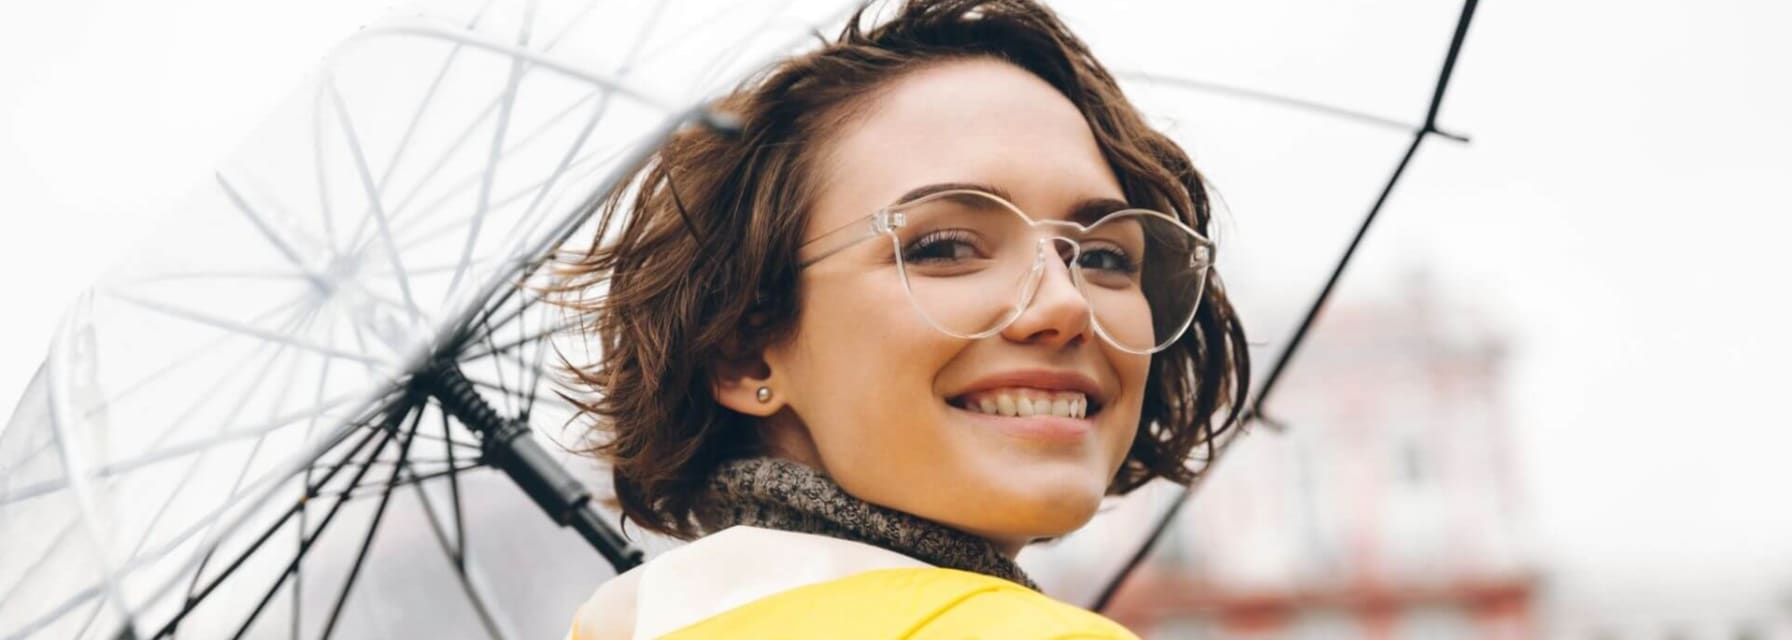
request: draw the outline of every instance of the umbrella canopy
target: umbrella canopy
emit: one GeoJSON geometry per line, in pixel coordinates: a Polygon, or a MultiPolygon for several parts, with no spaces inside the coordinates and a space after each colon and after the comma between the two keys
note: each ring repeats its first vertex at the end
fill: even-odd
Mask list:
{"type": "MultiPolygon", "coordinates": [[[[0,638],[179,634],[535,637],[560,633],[575,606],[615,565],[590,547],[596,532],[559,527],[579,517],[530,502],[574,490],[547,478],[519,493],[513,455],[491,443],[520,437],[602,496],[604,470],[571,454],[570,408],[552,395],[554,351],[588,360],[590,346],[531,291],[539,266],[568,237],[579,246],[587,202],[654,149],[669,131],[705,119],[698,106],[775,57],[812,46],[815,31],[834,32],[851,4],[825,1],[606,3],[601,2],[433,3],[426,13],[373,26],[352,38],[198,192],[69,310],[46,359],[0,436],[0,638]]],[[[1458,8],[1418,2],[1207,6],[1170,3],[1067,3],[1058,8],[1149,116],[1186,146],[1223,198],[1218,263],[1264,362],[1280,353],[1428,118],[1458,8]]],[[[1154,485],[1117,504],[1086,530],[1022,555],[1049,590],[1072,601],[1092,602],[1176,493],[1154,485]]],[[[674,543],[636,536],[648,556],[674,543]]]]}
{"type": "MultiPolygon", "coordinates": [[[[1427,140],[1438,138],[1467,143],[1467,138],[1441,128],[1437,120],[1477,2],[1469,0],[1459,7],[1415,2],[1317,6],[1310,3],[1276,2],[1206,7],[1183,14],[1184,20],[1151,20],[1171,13],[1169,6],[1126,6],[1144,12],[1121,18],[1109,7],[1083,14],[1067,10],[1067,19],[1117,75],[1136,105],[1187,149],[1218,195],[1219,271],[1229,279],[1228,293],[1246,323],[1255,367],[1246,422],[1282,428],[1265,405],[1402,176],[1427,140]]],[[[1149,486],[1070,539],[1087,548],[1079,562],[1041,561],[1039,569],[1061,576],[1048,582],[1060,595],[1104,609],[1127,573],[1142,560],[1188,500],[1192,487],[1149,486]],[[1148,531],[1136,545],[1115,541],[1133,539],[1140,528],[1148,531]]],[[[1224,435],[1209,466],[1240,432],[1224,435]]]]}
{"type": "MultiPolygon", "coordinates": [[[[1,493],[0,638],[173,634],[408,635],[482,629],[497,637],[536,637],[563,629],[574,606],[611,567],[585,541],[558,528],[528,497],[566,493],[580,503],[579,484],[549,470],[519,494],[499,459],[552,459],[571,412],[551,394],[549,339],[562,322],[529,287],[538,266],[591,213],[585,202],[639,162],[700,103],[765,61],[811,39],[812,25],[839,21],[849,6],[840,2],[746,2],[722,10],[698,1],[621,7],[582,2],[431,4],[428,13],[370,27],[341,45],[314,76],[202,188],[70,310],[41,369],[0,437],[5,473],[1,493]],[[498,453],[492,443],[515,440],[519,428],[527,454],[498,453]],[[546,619],[528,608],[545,594],[559,613],[546,619]],[[478,414],[503,418],[483,428],[466,422],[478,414]],[[417,374],[440,369],[455,378],[425,381],[417,374]]],[[[590,529],[591,511],[575,510],[554,517],[590,529]]],[[[561,453],[563,461],[598,486],[596,470],[561,453]]]]}

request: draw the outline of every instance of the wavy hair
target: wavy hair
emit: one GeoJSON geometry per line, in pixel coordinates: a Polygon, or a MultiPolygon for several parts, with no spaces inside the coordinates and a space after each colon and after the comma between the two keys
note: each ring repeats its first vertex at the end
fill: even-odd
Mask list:
{"type": "MultiPolygon", "coordinates": [[[[1182,148],[1146,124],[1112,77],[1050,9],[1029,0],[909,0],[878,25],[867,27],[865,8],[852,17],[839,36],[813,51],[783,60],[749,80],[713,106],[740,119],[736,132],[694,126],[676,133],[642,168],[597,201],[597,232],[589,249],[557,265],[556,301],[576,315],[583,330],[597,337],[602,352],[593,363],[561,362],[570,375],[563,393],[580,409],[590,454],[610,464],[618,503],[625,517],[646,529],[683,538],[701,535],[691,517],[709,474],[720,462],[764,451],[754,419],[724,408],[711,395],[713,366],[791,338],[801,312],[797,255],[814,197],[814,154],[833,133],[849,126],[880,89],[903,74],[944,61],[988,57],[1015,65],[1047,81],[1080,110],[1130,202],[1171,212],[1206,235],[1212,214],[1207,187],[1182,148]]],[[[1212,458],[1216,437],[1238,423],[1250,377],[1244,332],[1217,273],[1213,273],[1193,324],[1181,340],[1153,357],[1136,438],[1108,493],[1123,494],[1155,478],[1190,484],[1212,458]]]]}

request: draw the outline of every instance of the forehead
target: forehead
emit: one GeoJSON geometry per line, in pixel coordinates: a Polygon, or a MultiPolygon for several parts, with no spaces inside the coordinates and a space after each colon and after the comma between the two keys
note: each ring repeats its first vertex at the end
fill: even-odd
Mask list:
{"type": "Polygon", "coordinates": [[[1124,198],[1084,117],[1070,101],[1042,79],[1014,65],[988,58],[943,62],[908,74],[885,86],[828,140],[817,164],[818,191],[809,229],[831,229],[892,202],[915,188],[938,183],[971,183],[992,185],[1012,194],[1014,202],[1039,218],[1061,218],[1073,203],[1095,197],[1124,198]]]}

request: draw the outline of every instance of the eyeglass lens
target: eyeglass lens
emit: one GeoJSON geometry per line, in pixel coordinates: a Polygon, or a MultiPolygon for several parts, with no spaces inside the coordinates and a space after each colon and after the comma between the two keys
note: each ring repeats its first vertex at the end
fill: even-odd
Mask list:
{"type": "Polygon", "coordinates": [[[945,332],[964,337],[983,337],[1003,328],[1024,310],[1045,272],[1048,256],[1069,262],[1078,287],[1090,306],[1098,332],[1117,347],[1134,352],[1156,352],[1183,334],[1201,297],[1211,253],[1209,243],[1164,214],[1134,209],[1116,212],[1087,227],[1060,221],[1034,221],[1005,201],[973,190],[939,193],[893,208],[903,219],[893,230],[893,244],[911,296],[923,316],[945,332]]]}

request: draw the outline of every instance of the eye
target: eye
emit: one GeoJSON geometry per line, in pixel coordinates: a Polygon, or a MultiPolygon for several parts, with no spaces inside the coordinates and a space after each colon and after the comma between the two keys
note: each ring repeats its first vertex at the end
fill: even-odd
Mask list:
{"type": "Polygon", "coordinates": [[[1109,274],[1132,274],[1137,272],[1137,266],[1126,252],[1118,247],[1104,246],[1085,247],[1078,258],[1077,263],[1084,271],[1094,270],[1109,274]]]}
{"type": "Polygon", "coordinates": [[[908,243],[903,249],[903,260],[909,264],[947,264],[982,257],[973,234],[963,230],[952,229],[930,232],[908,243]]]}

